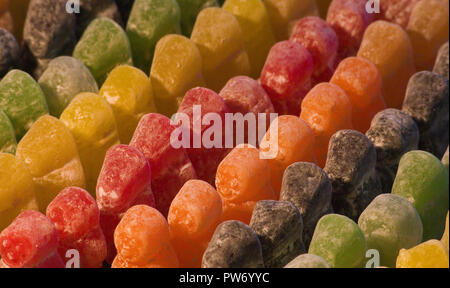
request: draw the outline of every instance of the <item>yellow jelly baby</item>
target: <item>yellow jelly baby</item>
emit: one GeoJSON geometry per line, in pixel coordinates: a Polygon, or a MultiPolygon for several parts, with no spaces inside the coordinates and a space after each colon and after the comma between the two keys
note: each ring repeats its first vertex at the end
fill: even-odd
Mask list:
{"type": "Polygon", "coordinates": [[[121,65],[113,69],[102,86],[99,95],[108,102],[112,109],[116,120],[120,141],[123,145],[129,143],[140,120],[144,115],[152,112],[156,112],[152,87],[150,80],[144,72],[134,67],[126,65],[121,65]]]}
{"type": "Polygon", "coordinates": [[[264,0],[264,3],[267,9],[275,35],[278,41],[285,40],[289,38],[291,29],[295,26],[296,21],[306,16],[318,16],[319,14],[318,8],[315,0],[264,0]]]}
{"type": "Polygon", "coordinates": [[[70,186],[85,188],[85,179],[82,166],[74,139],[67,127],[58,119],[48,115],[44,115],[36,121],[18,144],[16,156],[26,164],[33,178],[36,188],[36,197],[38,201],[39,209],[44,214],[48,205],[57,195],[63,189],[70,186]]]}
{"type": "Polygon", "coordinates": [[[176,112],[186,92],[192,88],[205,85],[202,74],[202,58],[199,50],[194,42],[183,36],[171,34],[164,37],[157,43],[150,75],[151,80],[155,97],[155,101],[158,112],[170,117],[176,112]]]}
{"type": "Polygon", "coordinates": [[[22,212],[26,210],[38,210],[38,205],[35,196],[35,188],[32,177],[28,169],[22,161],[10,154],[4,153],[0,153],[0,232],[4,229],[22,212]]]}
{"type": "Polygon", "coordinates": [[[200,11],[191,36],[191,40],[196,43],[200,51],[203,61],[203,75],[208,88],[218,92],[222,89],[228,80],[235,76],[242,75],[249,75],[251,71],[248,55],[245,49],[244,39],[240,25],[236,18],[230,13],[221,8],[208,8],[200,11]]]}
{"type": "Polygon", "coordinates": [[[238,20],[242,30],[245,45],[248,55],[252,70],[251,76],[256,79],[259,78],[262,69],[265,63],[268,54],[271,48],[276,42],[272,29],[267,11],[261,0],[228,0],[223,4],[223,9],[233,14],[238,20]]]}
{"type": "Polygon", "coordinates": [[[401,249],[398,256],[396,266],[398,268],[449,268],[449,256],[448,251],[441,241],[435,240],[430,240],[410,249],[401,249]]]}
{"type": "Polygon", "coordinates": [[[92,93],[81,93],[76,96],[60,116],[60,120],[68,127],[74,137],[85,173],[87,190],[95,196],[97,179],[103,164],[106,153],[109,148],[114,145],[119,144],[119,140],[116,122],[112,109],[104,99],[96,94],[92,93]]]}

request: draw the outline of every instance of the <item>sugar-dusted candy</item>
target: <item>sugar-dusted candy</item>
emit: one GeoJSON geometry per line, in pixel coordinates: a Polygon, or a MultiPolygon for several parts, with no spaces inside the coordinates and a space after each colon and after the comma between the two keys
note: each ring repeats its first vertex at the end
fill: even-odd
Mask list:
{"type": "Polygon", "coordinates": [[[111,268],[124,268],[126,269],[137,268],[141,269],[146,268],[146,269],[151,268],[178,268],[179,265],[177,263],[176,256],[171,248],[167,248],[162,252],[153,257],[152,261],[144,265],[139,264],[139,265],[133,263],[125,259],[120,255],[117,256],[111,266],[111,268]]]}
{"type": "Polygon", "coordinates": [[[66,56],[61,56],[50,61],[47,68],[40,77],[38,82],[46,97],[47,102],[50,114],[58,118],[75,96],[82,92],[98,93],[98,87],[96,82],[91,73],[83,63],[74,58],[66,56]]]}
{"type": "Polygon", "coordinates": [[[447,213],[445,228],[444,234],[443,235],[441,241],[447,249],[448,252],[449,248],[449,213],[447,213]]]}
{"type": "Polygon", "coordinates": [[[0,110],[0,153],[8,153],[15,154],[17,144],[16,137],[14,131],[14,129],[8,117],[4,112],[0,110]]]}
{"type": "Polygon", "coordinates": [[[194,42],[184,36],[171,34],[164,37],[157,43],[153,63],[150,74],[154,93],[155,101],[158,112],[169,117],[176,112],[186,92],[190,89],[199,86],[205,86],[202,73],[202,57],[199,50],[194,42]]]}
{"type": "Polygon", "coordinates": [[[296,24],[290,37],[290,40],[298,43],[302,45],[311,53],[314,64],[314,70],[313,74],[314,82],[316,83],[329,81],[335,66],[339,43],[338,38],[334,30],[327,22],[316,16],[310,16],[301,19],[296,24]]]}
{"type": "Polygon", "coordinates": [[[449,5],[441,0],[421,0],[414,6],[408,23],[407,30],[409,36],[413,47],[415,63],[417,71],[428,70],[432,69],[439,49],[449,38],[449,5]]]}
{"type": "Polygon", "coordinates": [[[330,81],[341,88],[345,91],[352,105],[352,121],[354,129],[364,133],[369,129],[372,120],[376,113],[386,108],[386,104],[382,95],[382,78],[380,73],[375,65],[366,59],[358,57],[349,57],[340,62],[330,81]]]}
{"type": "Polygon", "coordinates": [[[47,217],[37,211],[27,210],[22,213],[15,219],[13,223],[0,234],[0,250],[1,260],[6,267],[13,268],[64,268],[65,264],[57,251],[58,245],[58,235],[54,225],[47,217]]]}
{"type": "Polygon", "coordinates": [[[438,52],[436,59],[436,61],[434,67],[433,72],[437,73],[445,77],[449,80],[449,42],[446,42],[446,43],[442,45],[438,52]]]}
{"type": "Polygon", "coordinates": [[[110,105],[114,113],[116,119],[120,142],[124,144],[129,143],[138,124],[141,118],[147,113],[156,112],[156,110],[151,82],[145,73],[134,67],[127,65],[120,65],[115,68],[109,73],[108,77],[102,86],[99,93],[110,105]]]}
{"type": "Polygon", "coordinates": [[[127,145],[115,145],[107,151],[103,165],[97,181],[96,194],[97,203],[100,210],[100,224],[105,235],[108,250],[107,257],[107,262],[111,263],[116,255],[116,250],[114,244],[114,231],[119,223],[121,218],[126,211],[134,205],[141,204],[155,207],[155,201],[151,186],[151,167],[144,155],[135,148],[127,145]]]}
{"type": "Polygon", "coordinates": [[[326,160],[329,142],[330,138],[339,130],[352,128],[352,117],[351,119],[352,110],[351,103],[344,90],[334,84],[326,83],[322,83],[314,87],[306,96],[302,103],[300,118],[305,121],[314,132],[315,142],[314,152],[319,166],[324,168],[326,160]]]}
{"type": "Polygon", "coordinates": [[[171,143],[171,135],[176,128],[172,126],[169,118],[159,114],[152,113],[146,115],[140,120],[132,139],[130,145],[141,151],[150,163],[152,172],[151,177],[151,186],[155,197],[156,207],[163,215],[167,216],[171,202],[185,182],[196,177],[196,172],[183,147],[175,148],[171,143]]]}
{"type": "Polygon", "coordinates": [[[48,110],[44,95],[41,89],[34,79],[28,73],[18,70],[11,70],[0,82],[0,107],[10,119],[15,131],[15,134],[18,140],[25,134],[39,117],[48,113],[48,110]]]}
{"type": "Polygon", "coordinates": [[[376,65],[382,77],[382,81],[383,85],[382,94],[388,107],[399,109],[402,105],[407,85],[409,78],[415,73],[413,50],[408,35],[399,25],[380,20],[371,24],[366,31],[359,50],[357,56],[364,58],[376,65]]]}
{"type": "Polygon", "coordinates": [[[423,151],[411,151],[404,155],[400,162],[396,178],[392,189],[392,193],[406,198],[412,203],[420,215],[423,225],[423,240],[437,239],[441,237],[444,230],[445,222],[445,217],[448,211],[449,205],[449,176],[444,166],[439,159],[427,152],[423,151]]]}
{"type": "Polygon", "coordinates": [[[256,233],[261,243],[263,257],[265,267],[270,268],[282,268],[298,255],[305,253],[305,248],[302,237],[303,233],[303,223],[302,216],[299,211],[292,203],[285,201],[279,201],[267,200],[258,202],[255,207],[251,219],[250,226],[256,233]]]}
{"type": "Polygon", "coordinates": [[[390,108],[380,112],[373,118],[371,126],[366,135],[372,142],[375,146],[377,157],[377,163],[376,167],[381,183],[383,193],[390,193],[392,189],[393,184],[401,157],[406,153],[418,149],[419,139],[419,130],[414,120],[406,113],[396,109],[390,108]]]}
{"type": "Polygon", "coordinates": [[[301,110],[301,104],[304,97],[311,87],[311,78],[314,69],[314,65],[312,56],[307,49],[300,44],[292,41],[283,41],[274,45],[271,49],[261,74],[260,82],[263,87],[271,99],[276,112],[283,115],[286,114],[298,116],[301,110]]]}
{"type": "Polygon", "coordinates": [[[255,115],[259,113],[266,113],[268,118],[270,113],[274,113],[273,106],[267,94],[258,81],[246,76],[237,76],[230,79],[220,92],[220,96],[223,98],[231,112],[236,113],[241,113],[244,115],[248,113],[254,113],[255,115]]]}
{"type": "MultiPolygon", "coordinates": [[[[264,132],[265,133],[269,127],[271,122],[271,114],[275,113],[273,105],[269,97],[258,81],[246,76],[236,76],[229,80],[219,94],[224,100],[230,112],[235,114],[240,113],[243,115],[253,114],[255,116],[257,129],[249,129],[248,126],[244,128],[244,143],[249,143],[255,139],[257,144],[264,135],[263,133],[259,133],[259,127],[263,127],[264,123],[260,123],[259,114],[264,114],[265,120],[266,122],[264,132]]],[[[237,140],[237,136],[241,135],[237,128],[234,133],[234,139],[237,140]]],[[[241,144],[237,141],[236,145],[241,144]]]]}
{"type": "Polygon", "coordinates": [[[410,18],[412,12],[415,6],[420,0],[380,0],[381,17],[385,20],[392,22],[401,26],[405,29],[407,28],[410,18]]]}
{"type": "Polygon", "coordinates": [[[250,145],[239,145],[230,152],[218,166],[215,183],[218,191],[222,198],[223,204],[223,220],[238,220],[247,224],[250,223],[251,217],[254,207],[259,200],[270,200],[275,198],[274,192],[270,182],[270,169],[267,160],[260,157],[260,153],[258,149],[250,145]]]}
{"type": "Polygon", "coordinates": [[[109,72],[119,65],[124,64],[132,64],[132,57],[130,43],[125,33],[121,27],[111,19],[101,17],[92,21],[86,29],[74,49],[73,53],[73,57],[84,63],[89,69],[100,87],[106,79],[109,72]]]}
{"type": "Polygon", "coordinates": [[[433,72],[423,71],[415,74],[410,78],[402,110],[411,116],[416,122],[420,131],[420,135],[419,148],[434,154],[437,158],[442,158],[449,143],[449,81],[442,76],[433,72]]]}
{"type": "Polygon", "coordinates": [[[19,46],[14,36],[8,31],[0,27],[0,77],[3,77],[10,69],[15,67],[19,63],[20,50],[19,46]]]}
{"type": "Polygon", "coordinates": [[[24,161],[30,171],[36,186],[36,195],[38,202],[40,211],[44,213],[48,205],[62,189],[72,186],[83,188],[85,187],[85,179],[83,169],[74,139],[67,127],[59,120],[51,116],[45,115],[38,119],[18,144],[16,154],[18,158],[24,161]]]}
{"type": "Polygon", "coordinates": [[[280,197],[280,201],[288,201],[294,204],[298,209],[302,216],[304,225],[303,234],[303,240],[306,247],[309,247],[316,225],[320,218],[325,215],[333,212],[332,203],[332,187],[331,182],[327,174],[319,167],[312,163],[300,162],[290,165],[284,172],[280,197]]]}
{"type": "Polygon", "coordinates": [[[117,6],[116,1],[112,0],[84,0],[80,2],[80,13],[76,13],[77,19],[76,33],[78,37],[80,37],[90,22],[96,18],[101,17],[106,17],[111,19],[122,26],[122,19],[117,6]]]}
{"type": "Polygon", "coordinates": [[[114,239],[118,254],[112,265],[112,268],[178,268],[179,264],[176,254],[170,242],[170,237],[169,226],[166,220],[162,214],[154,208],[144,205],[137,205],[127,210],[114,233],[114,239]]]}
{"type": "Polygon", "coordinates": [[[212,185],[200,180],[189,180],[181,189],[171,204],[168,216],[168,221],[170,230],[171,242],[179,259],[180,267],[187,268],[201,268],[202,257],[214,232],[221,221],[222,211],[222,203],[221,198],[212,185]]]}
{"type": "Polygon", "coordinates": [[[223,6],[223,9],[233,14],[239,22],[244,39],[245,46],[247,51],[250,63],[252,69],[251,76],[258,79],[270,49],[276,42],[266,7],[261,0],[249,0],[245,1],[239,0],[226,0],[223,6]]]}
{"type": "Polygon", "coordinates": [[[367,0],[333,0],[329,6],[326,19],[335,31],[339,39],[339,57],[343,59],[350,56],[355,56],[361,44],[365,30],[374,21],[374,14],[368,13],[366,9],[367,0]]]}
{"type": "Polygon", "coordinates": [[[376,249],[380,254],[380,263],[382,266],[395,267],[396,259],[400,249],[408,249],[420,244],[422,240],[423,228],[420,217],[413,205],[407,199],[397,195],[391,194],[383,194],[375,198],[359,217],[358,224],[365,236],[367,243],[368,249],[376,249]]]}
{"type": "Polygon", "coordinates": [[[76,43],[75,30],[75,15],[66,13],[66,2],[57,0],[31,0],[28,9],[23,31],[24,43],[31,55],[33,61],[32,66],[33,75],[38,78],[45,69],[52,58],[62,55],[67,55],[71,53],[76,43]]]}
{"type": "MultiPolygon", "coordinates": [[[[181,103],[175,118],[175,122],[180,121],[183,128],[189,130],[190,138],[189,148],[186,148],[187,153],[197,174],[198,178],[214,185],[215,181],[217,168],[222,160],[228,153],[231,149],[225,148],[226,133],[225,128],[226,114],[230,112],[223,99],[213,91],[206,88],[197,87],[188,91],[184,97],[181,103]],[[222,133],[220,139],[214,139],[214,142],[221,145],[217,147],[206,145],[204,139],[209,136],[208,140],[211,140],[211,135],[207,134],[209,129],[215,129],[215,124],[210,123],[206,115],[213,113],[221,118],[221,125],[222,133]],[[182,122],[189,119],[189,123],[182,122]],[[183,118],[179,118],[180,114],[183,118]],[[187,115],[188,119],[185,118],[187,115]]],[[[214,135],[214,138],[220,136],[214,135]]]]}
{"type": "Polygon", "coordinates": [[[159,39],[165,35],[168,34],[181,32],[180,23],[180,8],[176,0],[135,0],[128,20],[126,29],[131,45],[134,64],[145,73],[149,73],[156,45],[159,39]]]}
{"type": "Polygon", "coordinates": [[[430,240],[410,249],[402,249],[399,254],[396,263],[396,268],[449,268],[449,256],[448,251],[444,245],[440,241],[436,240],[430,240]]]}
{"type": "Polygon", "coordinates": [[[326,260],[319,256],[311,254],[302,254],[297,257],[286,265],[284,268],[331,268],[329,264],[328,264],[326,260]]]}
{"type": "Polygon", "coordinates": [[[333,189],[333,208],[335,212],[346,216],[356,221],[365,208],[370,204],[375,197],[382,193],[380,180],[376,171],[376,162],[377,158],[375,148],[372,142],[363,134],[354,130],[342,130],[334,134],[330,141],[328,156],[324,170],[328,175],[332,183],[333,189]]]}
{"type": "Polygon", "coordinates": [[[270,181],[275,193],[275,199],[279,198],[283,175],[286,168],[290,165],[296,162],[316,162],[314,151],[315,140],[313,131],[304,120],[292,115],[283,115],[273,121],[269,129],[261,141],[260,148],[263,156],[267,156],[267,161],[269,164],[271,177],[270,181]],[[275,151],[276,155],[271,155],[275,151]]]}
{"type": "Polygon", "coordinates": [[[191,35],[191,39],[199,48],[202,58],[203,74],[207,87],[217,92],[219,92],[230,78],[240,75],[249,75],[251,72],[251,68],[248,55],[245,49],[243,34],[238,21],[232,14],[220,8],[206,8],[199,13],[191,35]]]}
{"type": "Polygon", "coordinates": [[[315,0],[264,0],[264,3],[267,9],[275,35],[278,41],[286,40],[290,37],[291,29],[300,18],[307,16],[314,15],[318,15],[319,13],[315,0]]]}
{"type": "Polygon", "coordinates": [[[205,8],[219,6],[220,1],[214,0],[177,0],[180,8],[181,18],[181,29],[182,33],[188,37],[191,35],[195,22],[199,13],[205,8]]]}
{"type": "Polygon", "coordinates": [[[66,109],[62,113],[60,119],[68,128],[73,136],[78,149],[86,180],[86,188],[93,196],[95,194],[97,179],[101,169],[105,155],[108,149],[115,144],[119,144],[119,140],[116,122],[112,109],[104,99],[98,95],[93,93],[79,93],[72,101],[66,109]]]}
{"type": "Polygon", "coordinates": [[[107,252],[105,238],[100,226],[100,213],[95,200],[88,192],[80,188],[74,187],[68,187],[61,191],[58,195],[49,205],[46,211],[46,215],[55,226],[58,233],[58,251],[62,259],[65,259],[68,250],[75,249],[79,252],[80,258],[80,268],[101,268],[107,252]]]}
{"type": "Polygon", "coordinates": [[[356,223],[350,219],[342,215],[334,214],[330,214],[322,217],[319,221],[315,230],[308,253],[322,257],[329,263],[332,268],[358,268],[363,266],[365,257],[367,244],[363,233],[356,223]]]}
{"type": "MultiPolygon", "coordinates": [[[[122,144],[113,146],[107,151],[102,169],[98,181],[96,197],[98,205],[101,211],[107,214],[120,214],[124,212],[138,201],[145,198],[152,199],[151,180],[151,169],[150,165],[143,154],[135,148],[122,144]]],[[[151,201],[147,201],[146,205],[151,206],[155,204],[151,201]]]]}
{"type": "Polygon", "coordinates": [[[202,268],[264,268],[263,258],[261,244],[255,232],[248,226],[240,221],[230,220],[222,223],[218,226],[203,256],[202,263],[202,268]]]}
{"type": "Polygon", "coordinates": [[[0,224],[0,232],[5,228],[23,211],[32,209],[37,210],[38,209],[37,202],[35,195],[35,188],[31,174],[23,162],[12,155],[4,153],[0,153],[0,224]]]}

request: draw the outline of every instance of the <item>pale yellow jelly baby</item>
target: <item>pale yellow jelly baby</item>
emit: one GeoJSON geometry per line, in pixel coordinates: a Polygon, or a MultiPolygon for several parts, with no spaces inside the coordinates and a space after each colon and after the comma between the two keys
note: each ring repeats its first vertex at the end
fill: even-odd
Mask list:
{"type": "Polygon", "coordinates": [[[85,188],[85,179],[83,169],[74,139],[67,127],[59,119],[46,115],[39,118],[32,126],[19,143],[17,149],[16,156],[26,164],[33,178],[36,188],[36,194],[40,212],[45,213],[48,205],[56,196],[63,189],[70,186],[85,188]]]}
{"type": "Polygon", "coordinates": [[[96,192],[96,185],[98,176],[102,167],[107,150],[114,145],[119,144],[119,139],[116,122],[112,109],[104,99],[96,94],[92,93],[81,93],[76,96],[60,116],[60,120],[68,127],[74,137],[85,173],[87,190],[94,196],[96,192]]]}
{"type": "Polygon", "coordinates": [[[35,188],[32,177],[28,169],[22,161],[10,154],[4,153],[0,153],[0,232],[4,229],[22,212],[26,210],[37,210],[38,208],[37,201],[35,197],[35,188]]]}

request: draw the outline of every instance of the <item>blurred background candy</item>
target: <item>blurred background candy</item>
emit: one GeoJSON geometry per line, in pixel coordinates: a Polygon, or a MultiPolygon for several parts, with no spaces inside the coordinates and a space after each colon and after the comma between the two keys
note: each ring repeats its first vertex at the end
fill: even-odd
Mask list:
{"type": "Polygon", "coordinates": [[[27,15],[25,21],[23,32],[24,43],[26,51],[30,54],[27,65],[27,69],[37,78],[41,75],[48,65],[49,61],[57,56],[66,55],[70,55],[76,43],[75,28],[75,15],[66,13],[66,2],[57,0],[31,0],[29,4],[27,15]]]}

